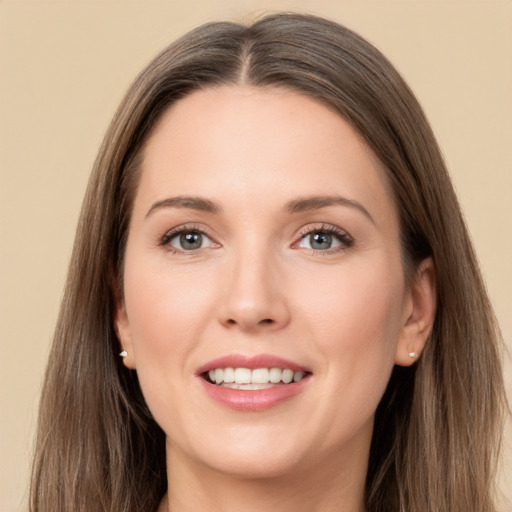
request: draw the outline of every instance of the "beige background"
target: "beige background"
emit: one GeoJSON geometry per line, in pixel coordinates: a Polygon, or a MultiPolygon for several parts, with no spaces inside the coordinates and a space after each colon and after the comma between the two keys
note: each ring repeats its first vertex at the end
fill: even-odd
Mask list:
{"type": "MultiPolygon", "coordinates": [[[[362,33],[389,56],[416,92],[432,123],[452,173],[484,271],[488,285],[509,349],[512,338],[512,1],[371,1],[348,2],[332,0],[302,1],[243,1],[237,0],[173,2],[30,2],[21,0],[0,2],[0,206],[0,512],[25,511],[28,471],[39,390],[72,243],[76,220],[88,174],[104,131],[126,87],[145,63],[171,40],[199,23],[219,19],[248,20],[253,14],[282,9],[304,10],[328,16],[362,33]]],[[[505,495],[512,499],[512,442],[509,428],[500,485],[505,495]]],[[[507,389],[511,391],[512,373],[507,360],[507,389]]],[[[512,510],[503,500],[502,511],[512,510]]]]}

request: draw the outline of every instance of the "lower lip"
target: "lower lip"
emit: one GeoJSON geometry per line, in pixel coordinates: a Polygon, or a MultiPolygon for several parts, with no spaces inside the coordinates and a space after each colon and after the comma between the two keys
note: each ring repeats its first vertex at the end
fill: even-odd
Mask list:
{"type": "Polygon", "coordinates": [[[280,384],[270,388],[259,390],[240,390],[227,388],[207,382],[204,378],[199,377],[205,390],[212,399],[222,405],[234,410],[246,412],[258,412],[267,410],[276,406],[282,402],[295,396],[303,390],[309,380],[309,375],[300,381],[288,384],[280,384]]]}

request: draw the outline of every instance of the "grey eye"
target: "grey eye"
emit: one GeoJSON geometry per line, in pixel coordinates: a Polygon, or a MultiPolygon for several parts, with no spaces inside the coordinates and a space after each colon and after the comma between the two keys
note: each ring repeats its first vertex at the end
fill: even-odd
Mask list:
{"type": "Polygon", "coordinates": [[[331,248],[332,244],[332,236],[328,234],[324,233],[317,233],[310,235],[311,239],[310,242],[311,248],[319,250],[323,250],[331,248]]]}
{"type": "Polygon", "coordinates": [[[175,248],[185,251],[188,251],[200,249],[212,243],[210,239],[205,235],[199,232],[195,231],[186,231],[188,232],[183,232],[176,235],[170,240],[170,245],[175,248]]]}
{"type": "Polygon", "coordinates": [[[300,244],[300,247],[309,249],[318,250],[320,251],[335,248],[341,245],[341,242],[338,237],[326,232],[319,231],[317,232],[310,233],[304,236],[300,244]]]}

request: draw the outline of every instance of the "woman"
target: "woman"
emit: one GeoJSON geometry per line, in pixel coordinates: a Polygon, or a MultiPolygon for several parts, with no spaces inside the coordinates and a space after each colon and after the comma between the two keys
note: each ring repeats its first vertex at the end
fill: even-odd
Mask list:
{"type": "Polygon", "coordinates": [[[345,28],[315,17],[282,14],[266,17],[249,27],[226,23],[202,26],[170,46],[143,71],[126,95],[105,138],[92,175],[81,216],[70,271],[43,392],[31,499],[32,511],[155,511],[257,509],[325,511],[494,511],[492,485],[504,400],[499,357],[499,334],[455,195],[432,133],[417,101],[394,69],[376,49],[345,28]]]}

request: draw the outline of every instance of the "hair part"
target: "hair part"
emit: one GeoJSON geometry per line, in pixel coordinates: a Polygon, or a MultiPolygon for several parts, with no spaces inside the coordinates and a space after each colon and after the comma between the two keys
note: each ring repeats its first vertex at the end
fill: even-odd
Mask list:
{"type": "Polygon", "coordinates": [[[359,133],[384,166],[399,211],[405,272],[410,277],[418,263],[430,255],[436,267],[438,311],[432,335],[416,367],[396,367],[376,414],[366,486],[367,512],[494,512],[492,488],[504,402],[500,360],[500,335],[459,206],[434,136],[418,102],[397,72],[379,51],[349,29],[317,17],[295,14],[279,14],[265,17],[248,27],[232,23],[212,23],[193,30],[159,54],[135,80],[113,118],[97,157],[85,197],[42,394],[31,493],[31,511],[128,512],[156,509],[166,489],[165,436],[146,407],[135,372],[125,369],[117,356],[119,349],[113,319],[117,294],[121,292],[124,249],[146,141],[163,113],[174,103],[194,90],[231,84],[288,88],[316,99],[342,115],[359,133]]]}

